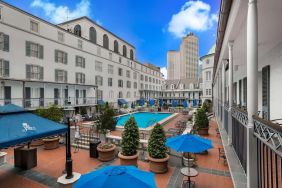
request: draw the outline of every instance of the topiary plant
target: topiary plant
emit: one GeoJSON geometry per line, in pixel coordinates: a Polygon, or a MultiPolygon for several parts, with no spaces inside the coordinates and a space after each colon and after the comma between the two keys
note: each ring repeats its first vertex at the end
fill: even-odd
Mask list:
{"type": "Polygon", "coordinates": [[[197,111],[195,118],[195,124],[197,128],[207,128],[209,125],[209,123],[205,110],[201,108],[198,108],[197,111]]]}
{"type": "Polygon", "coordinates": [[[202,109],[203,108],[205,111],[206,112],[210,112],[212,107],[212,102],[208,99],[204,101],[202,109]]]}
{"type": "Polygon", "coordinates": [[[124,130],[122,134],[121,147],[122,151],[122,155],[129,156],[135,155],[137,153],[137,149],[139,144],[140,139],[139,136],[139,129],[135,120],[134,117],[130,117],[127,121],[124,126],[124,130]]]}
{"type": "Polygon", "coordinates": [[[63,109],[55,105],[53,105],[49,106],[49,107],[45,109],[46,108],[40,108],[35,110],[34,112],[35,114],[48,119],[56,122],[61,122],[63,118],[64,114],[63,109]]]}
{"type": "Polygon", "coordinates": [[[166,149],[167,149],[165,145],[166,139],[165,133],[163,127],[159,124],[157,123],[154,127],[150,136],[148,143],[148,152],[150,157],[154,158],[161,159],[166,157],[166,149]]]}
{"type": "Polygon", "coordinates": [[[114,111],[111,107],[107,106],[104,107],[100,109],[101,113],[101,115],[97,117],[97,131],[102,134],[104,135],[106,134],[108,130],[115,130],[116,122],[116,118],[114,117],[115,115],[114,111]]]}

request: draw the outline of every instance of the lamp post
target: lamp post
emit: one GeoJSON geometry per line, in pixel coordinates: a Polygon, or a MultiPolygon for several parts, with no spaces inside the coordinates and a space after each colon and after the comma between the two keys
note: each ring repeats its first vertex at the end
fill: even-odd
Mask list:
{"type": "Polygon", "coordinates": [[[65,163],[66,174],[67,174],[65,178],[68,179],[74,178],[73,177],[72,166],[71,151],[70,134],[70,122],[72,117],[73,117],[75,109],[71,106],[71,102],[68,101],[68,102],[64,109],[64,117],[65,123],[66,123],[68,127],[66,139],[66,165],[65,163]]]}

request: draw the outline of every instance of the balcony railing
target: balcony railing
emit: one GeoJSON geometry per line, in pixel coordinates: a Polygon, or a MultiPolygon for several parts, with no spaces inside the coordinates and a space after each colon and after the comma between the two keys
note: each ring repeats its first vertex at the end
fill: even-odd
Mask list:
{"type": "Polygon", "coordinates": [[[257,150],[258,164],[257,162],[258,170],[258,179],[259,187],[280,187],[282,180],[282,141],[282,129],[281,125],[264,120],[257,116],[253,116],[254,122],[254,134],[257,139],[257,150]]]}
{"type": "Polygon", "coordinates": [[[81,97],[77,98],[73,97],[68,97],[70,98],[36,98],[24,99],[20,98],[4,99],[0,99],[0,105],[10,104],[14,104],[28,109],[35,109],[41,107],[47,107],[54,104],[62,107],[66,105],[69,101],[74,106],[92,106],[97,104],[97,99],[94,97],[81,97]]]}
{"type": "Polygon", "coordinates": [[[247,112],[242,110],[242,109],[236,107],[232,107],[231,109],[232,119],[232,143],[235,151],[244,170],[246,173],[247,157],[247,131],[248,117],[247,112]]]}

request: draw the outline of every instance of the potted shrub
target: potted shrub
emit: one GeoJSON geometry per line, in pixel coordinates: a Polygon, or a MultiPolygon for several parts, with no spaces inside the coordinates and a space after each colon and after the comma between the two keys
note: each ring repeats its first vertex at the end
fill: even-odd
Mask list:
{"type": "Polygon", "coordinates": [[[209,126],[209,122],[205,111],[201,108],[200,107],[197,111],[196,115],[195,116],[195,125],[199,135],[208,135],[209,126]]]}
{"type": "Polygon", "coordinates": [[[168,168],[168,165],[169,155],[166,153],[167,149],[165,145],[166,139],[165,133],[162,126],[160,124],[156,124],[153,129],[148,142],[148,151],[149,155],[148,158],[150,162],[150,171],[154,172],[155,173],[163,173],[167,172],[168,168]]]}
{"type": "Polygon", "coordinates": [[[205,111],[206,112],[208,113],[211,112],[212,107],[212,103],[211,100],[208,99],[204,101],[202,109],[203,108],[205,111]]]}
{"type": "Polygon", "coordinates": [[[114,144],[108,143],[100,143],[97,148],[99,154],[98,157],[99,160],[105,162],[113,160],[115,157],[115,152],[116,146],[114,144]]]}
{"type": "Polygon", "coordinates": [[[138,166],[137,164],[138,154],[137,149],[139,145],[139,129],[135,120],[134,117],[130,117],[124,126],[124,130],[122,134],[121,147],[121,151],[118,155],[120,159],[120,164],[123,165],[131,165],[138,166]]]}

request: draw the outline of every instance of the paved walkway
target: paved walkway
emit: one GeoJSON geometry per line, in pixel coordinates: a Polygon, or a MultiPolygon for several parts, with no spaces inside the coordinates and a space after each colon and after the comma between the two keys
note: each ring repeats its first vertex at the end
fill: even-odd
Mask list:
{"type": "MultiPolygon", "coordinates": [[[[13,167],[13,148],[4,151],[8,152],[8,163],[0,167],[0,187],[17,188],[25,188],[62,187],[56,183],[57,178],[62,175],[65,163],[65,146],[61,146],[54,150],[45,150],[41,147],[38,148],[38,166],[32,170],[24,171],[13,167]]],[[[198,188],[216,188],[220,187],[229,188],[233,187],[228,168],[228,166],[223,164],[223,161],[218,162],[218,151],[217,147],[222,144],[220,140],[216,135],[216,130],[217,125],[215,121],[211,121],[209,134],[208,138],[212,140],[214,145],[214,148],[210,150],[207,155],[198,155],[197,160],[199,175],[192,179],[195,181],[198,188]]],[[[175,156],[171,156],[169,163],[169,171],[165,174],[156,174],[155,178],[158,188],[176,188],[181,187],[183,176],[180,172],[180,168],[182,167],[180,154],[175,153],[175,156]]],[[[80,149],[78,153],[72,152],[73,166],[74,171],[82,174],[102,167],[106,165],[119,165],[119,159],[117,158],[113,161],[107,163],[103,163],[95,159],[89,157],[89,151],[80,149]]],[[[138,163],[140,169],[149,171],[149,163],[140,160],[138,163]]],[[[165,126],[165,130],[174,125],[177,120],[181,118],[180,116],[165,126]]]]}

